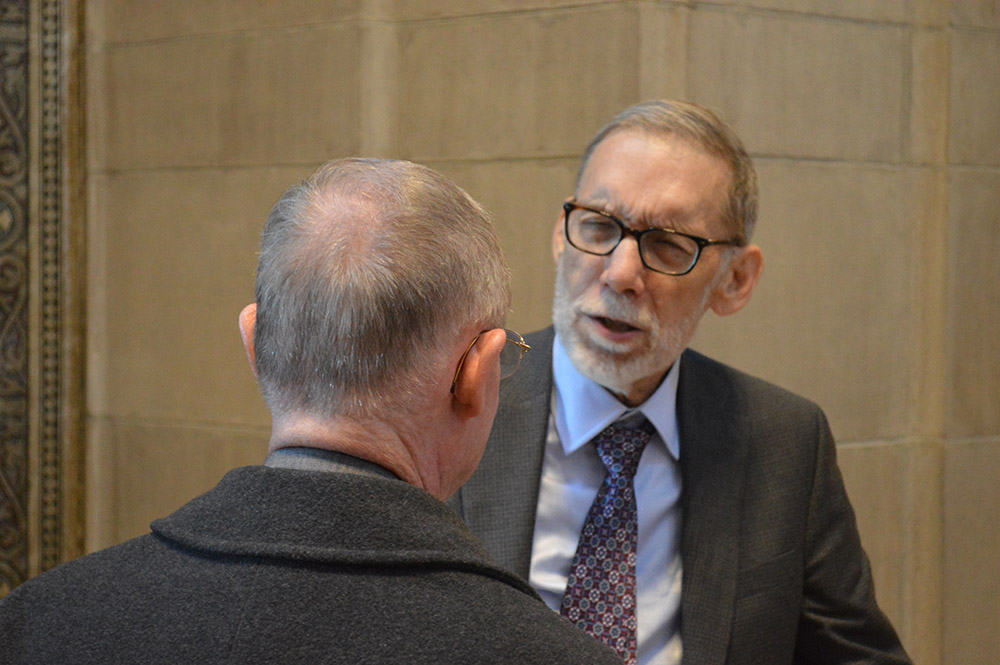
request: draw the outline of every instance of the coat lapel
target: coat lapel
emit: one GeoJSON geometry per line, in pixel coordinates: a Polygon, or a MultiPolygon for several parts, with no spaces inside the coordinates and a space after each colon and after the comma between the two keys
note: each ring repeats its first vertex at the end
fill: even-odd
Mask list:
{"type": "MultiPolygon", "coordinates": [[[[733,617],[738,566],[740,515],[747,457],[745,409],[721,365],[689,350],[682,361],[678,397],[678,414],[681,442],[682,494],[682,556],[683,560],[682,613],[683,665],[722,665],[725,661],[733,617]]],[[[552,328],[525,338],[533,347],[516,375],[502,383],[497,422],[505,425],[494,429],[479,467],[452,503],[499,564],[526,578],[529,572],[534,523],[550,406],[552,328]]]]}
{"type": "Polygon", "coordinates": [[[682,531],[682,552],[683,570],[681,623],[684,665],[722,665],[725,661],[733,617],[738,566],[740,519],[747,456],[745,415],[731,382],[725,379],[722,366],[694,352],[687,351],[683,357],[678,391],[678,412],[681,448],[683,526],[682,531]]]}
{"type": "Polygon", "coordinates": [[[459,511],[472,531],[481,538],[486,548],[499,564],[528,579],[536,509],[548,422],[552,381],[551,372],[551,355],[554,332],[549,328],[525,337],[531,348],[516,374],[501,383],[500,406],[496,418],[498,425],[492,432],[480,465],[452,503],[459,511]]]}

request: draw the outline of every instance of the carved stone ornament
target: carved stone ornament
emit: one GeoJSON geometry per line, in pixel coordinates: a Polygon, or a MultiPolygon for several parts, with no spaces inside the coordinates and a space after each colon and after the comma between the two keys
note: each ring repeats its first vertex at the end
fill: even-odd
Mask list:
{"type": "Polygon", "coordinates": [[[82,327],[79,304],[84,293],[79,249],[83,226],[81,198],[77,192],[80,176],[81,105],[70,92],[78,90],[79,20],[77,1],[0,0],[0,596],[30,577],[82,552],[82,462],[79,418],[82,396],[79,352],[82,327]]]}

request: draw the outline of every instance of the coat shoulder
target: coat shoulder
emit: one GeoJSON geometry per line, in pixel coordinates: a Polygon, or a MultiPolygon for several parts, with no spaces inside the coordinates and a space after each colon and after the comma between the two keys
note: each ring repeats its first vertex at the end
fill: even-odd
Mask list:
{"type": "Polygon", "coordinates": [[[688,348],[683,354],[681,368],[681,386],[696,393],[710,393],[717,396],[736,399],[755,409],[770,412],[777,410],[805,415],[813,417],[822,416],[822,409],[813,401],[778,385],[747,373],[688,348]]]}

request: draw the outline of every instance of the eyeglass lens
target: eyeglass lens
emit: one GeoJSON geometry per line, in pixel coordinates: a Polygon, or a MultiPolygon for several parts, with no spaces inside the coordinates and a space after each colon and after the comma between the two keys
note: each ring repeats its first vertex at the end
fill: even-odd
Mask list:
{"type": "MultiPolygon", "coordinates": [[[[652,229],[641,233],[639,240],[639,250],[644,263],[653,270],[670,274],[686,273],[694,264],[700,251],[698,244],[692,238],[662,229],[652,229]]],[[[582,251],[599,255],[606,255],[612,252],[621,240],[624,234],[623,225],[607,215],[581,208],[574,208],[569,213],[567,220],[567,235],[571,244],[582,251]]]]}
{"type": "Polygon", "coordinates": [[[519,334],[509,330],[506,330],[507,339],[500,355],[501,379],[507,378],[515,373],[523,356],[527,349],[522,346],[523,340],[519,334]]]}

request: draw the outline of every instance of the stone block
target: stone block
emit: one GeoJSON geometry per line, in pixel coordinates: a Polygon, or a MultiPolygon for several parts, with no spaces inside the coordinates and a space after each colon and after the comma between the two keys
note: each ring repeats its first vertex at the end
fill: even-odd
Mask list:
{"type": "Polygon", "coordinates": [[[86,476],[85,493],[85,552],[89,553],[117,543],[117,538],[115,494],[112,490],[117,482],[113,430],[110,419],[101,417],[88,416],[85,423],[86,436],[85,472],[86,476]]]}
{"type": "Polygon", "coordinates": [[[578,155],[595,132],[617,112],[638,100],[638,10],[626,4],[529,15],[521,14],[479,16],[463,20],[410,23],[400,26],[399,146],[402,157],[418,161],[578,155]]]}
{"type": "Polygon", "coordinates": [[[112,43],[128,43],[170,39],[198,35],[241,32],[251,30],[270,30],[358,20],[362,15],[366,0],[326,0],[320,3],[309,0],[283,0],[279,2],[242,2],[235,0],[173,0],[166,2],[155,0],[102,0],[91,9],[88,3],[88,21],[93,14],[98,14],[100,24],[106,26],[103,32],[105,40],[112,43]]]}
{"type": "Polygon", "coordinates": [[[714,4],[742,8],[762,9],[830,17],[836,17],[868,20],[873,21],[905,21],[910,17],[911,9],[909,0],[883,0],[879,2],[872,2],[865,0],[723,0],[714,4]]]}
{"type": "Polygon", "coordinates": [[[944,453],[941,441],[912,441],[907,444],[907,464],[903,480],[908,484],[907,498],[904,504],[904,517],[910,533],[906,540],[903,556],[904,573],[902,606],[904,610],[901,620],[895,624],[903,644],[914,663],[925,665],[942,665],[942,637],[943,615],[942,611],[944,538],[943,531],[943,489],[944,453]]]}
{"type": "Polygon", "coordinates": [[[1000,0],[957,0],[950,3],[951,21],[955,26],[970,26],[988,28],[995,28],[1000,27],[1000,0]]]}
{"type": "Polygon", "coordinates": [[[1000,650],[1000,523],[1000,485],[996,480],[1000,473],[1000,440],[948,444],[946,448],[944,479],[944,643],[945,663],[967,665],[993,665],[1000,650]]]}
{"type": "Polygon", "coordinates": [[[309,174],[311,167],[230,171],[160,171],[119,174],[108,179],[106,233],[106,293],[97,297],[108,303],[103,369],[91,370],[104,376],[108,415],[177,421],[221,422],[264,426],[270,421],[246,360],[236,325],[241,308],[252,301],[259,239],[268,212],[286,188],[309,174]]]}
{"type": "Polygon", "coordinates": [[[690,15],[688,86],[691,99],[716,110],[722,118],[734,126],[752,153],[759,154],[886,162],[897,162],[901,154],[903,132],[904,88],[909,58],[907,32],[903,27],[828,20],[794,15],[728,12],[702,7],[690,15]]]}
{"type": "Polygon", "coordinates": [[[880,443],[876,444],[839,446],[838,459],[849,496],[856,515],[863,546],[871,562],[878,604],[897,627],[902,622],[907,608],[903,602],[903,591],[908,575],[904,565],[908,527],[905,523],[906,459],[906,447],[898,444],[880,443]]]}
{"type": "Polygon", "coordinates": [[[241,466],[263,463],[268,451],[269,429],[229,429],[202,425],[155,422],[142,422],[115,419],[112,423],[112,444],[114,451],[114,484],[107,488],[112,494],[115,508],[112,530],[114,542],[102,543],[103,547],[149,532],[149,523],[153,520],[168,515],[188,501],[210,489],[231,469],[241,466]]]}
{"type": "Polygon", "coordinates": [[[692,346],[817,401],[826,411],[839,441],[869,441],[890,439],[908,434],[915,418],[911,407],[921,321],[915,309],[921,265],[919,236],[914,231],[914,219],[919,217],[917,191],[921,182],[916,173],[897,168],[758,159],[761,188],[761,217],[754,240],[764,250],[764,274],[748,307],[734,316],[723,319],[707,314],[692,346]]]}
{"type": "Polygon", "coordinates": [[[639,9],[639,56],[638,60],[639,96],[640,100],[655,99],[687,99],[687,36],[689,32],[688,21],[690,10],[685,7],[660,4],[640,4],[639,9]]]}
{"type": "Polygon", "coordinates": [[[389,4],[392,17],[399,21],[433,20],[494,14],[537,14],[552,10],[571,9],[589,5],[610,4],[605,0],[422,0],[418,3],[411,0],[390,0],[389,4]]]}
{"type": "Polygon", "coordinates": [[[110,214],[107,202],[110,186],[109,177],[95,173],[90,177],[88,185],[86,229],[87,245],[86,276],[87,280],[86,303],[87,318],[86,333],[86,413],[91,416],[108,414],[108,324],[112,313],[108,300],[109,285],[107,272],[109,263],[108,251],[107,224],[110,214]]]}
{"type": "Polygon", "coordinates": [[[948,324],[951,332],[949,352],[951,371],[947,431],[952,436],[985,436],[1000,433],[1000,335],[1000,282],[997,258],[1000,254],[1000,175],[994,170],[952,169],[949,178],[950,203],[949,263],[947,273],[949,300],[948,324]]]}
{"type": "Polygon", "coordinates": [[[94,93],[104,97],[107,108],[107,168],[116,169],[197,166],[283,164],[313,164],[357,152],[358,142],[360,36],[358,26],[346,25],[279,33],[244,33],[207,39],[179,40],[113,47],[108,52],[106,87],[94,93]]]}
{"type": "Polygon", "coordinates": [[[94,49],[86,54],[86,70],[84,78],[84,84],[88,93],[85,100],[85,125],[86,167],[89,173],[93,173],[103,168],[108,163],[108,144],[111,131],[109,127],[109,107],[106,93],[109,88],[107,82],[107,73],[109,61],[106,51],[94,49]]]}
{"type": "Polygon", "coordinates": [[[952,31],[949,148],[951,164],[1000,166],[1000,109],[1000,40],[1000,32],[994,31],[956,29],[952,31]]]}
{"type": "Polygon", "coordinates": [[[551,325],[552,299],[555,270],[551,252],[553,228],[559,217],[562,201],[572,195],[578,160],[574,158],[544,160],[434,163],[430,164],[446,173],[490,211],[512,273],[513,306],[507,325],[523,333],[551,325]]]}
{"type": "Polygon", "coordinates": [[[949,75],[949,36],[945,31],[937,29],[917,29],[912,33],[909,132],[909,143],[907,161],[923,164],[941,164],[946,163],[949,137],[948,130],[949,75]]]}

